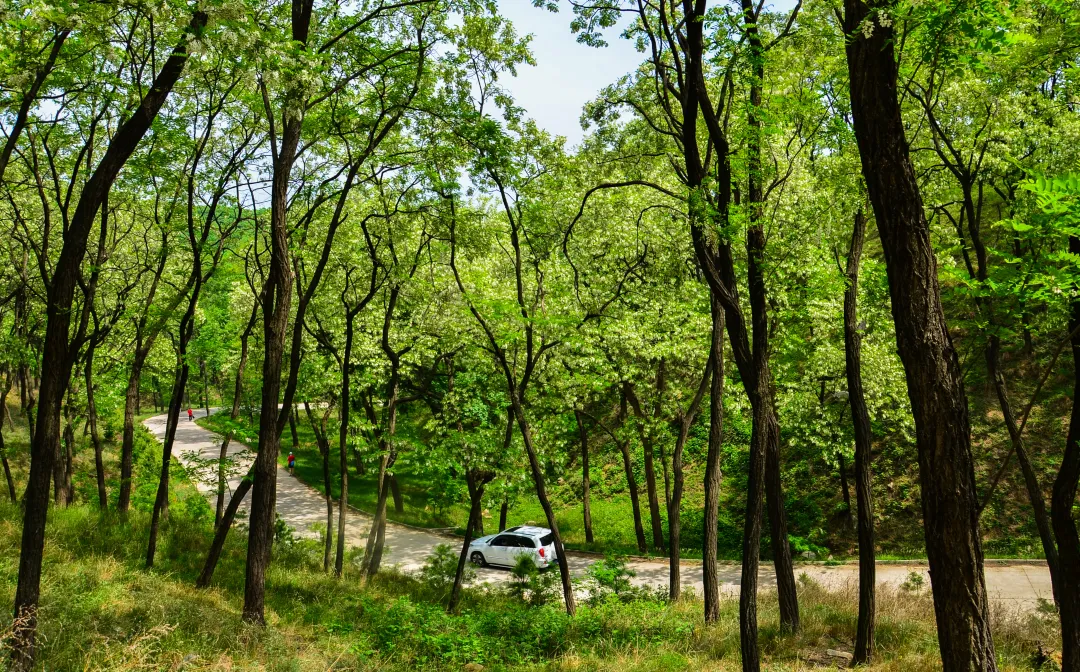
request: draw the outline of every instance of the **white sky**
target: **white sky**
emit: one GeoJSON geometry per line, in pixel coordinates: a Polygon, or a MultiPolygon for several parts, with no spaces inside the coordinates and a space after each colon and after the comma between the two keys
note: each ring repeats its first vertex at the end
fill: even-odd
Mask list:
{"type": "MultiPolygon", "coordinates": [[[[542,127],[552,133],[566,137],[569,145],[577,144],[583,136],[579,121],[583,105],[597,94],[601,88],[613,82],[638,64],[644,55],[638,54],[630,42],[618,38],[619,30],[611,29],[607,47],[598,49],[579,44],[569,28],[573,15],[568,4],[563,2],[562,11],[555,13],[533,7],[531,0],[498,0],[501,13],[513,22],[518,34],[533,34],[531,48],[537,62],[537,67],[524,66],[519,69],[518,77],[504,84],[521,107],[542,127]]],[[[773,0],[769,3],[775,11],[788,11],[794,6],[796,0],[773,0]]]]}

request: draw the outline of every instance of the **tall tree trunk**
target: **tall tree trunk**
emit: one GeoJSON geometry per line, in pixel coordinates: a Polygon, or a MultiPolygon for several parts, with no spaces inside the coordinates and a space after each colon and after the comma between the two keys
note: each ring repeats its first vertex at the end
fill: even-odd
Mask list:
{"type": "MultiPolygon", "coordinates": [[[[989,626],[989,612],[978,519],[968,411],[961,366],[947,329],[940,298],[936,265],[918,184],[909,155],[897,94],[897,69],[893,46],[895,34],[891,26],[882,26],[863,0],[845,0],[844,24],[854,126],[867,188],[874,212],[886,262],[898,350],[907,375],[908,390],[915,421],[924,527],[940,648],[944,671],[996,670],[995,650],[989,626]],[[869,36],[860,29],[864,21],[876,21],[869,36]]],[[[890,7],[889,3],[875,3],[873,9],[890,7]]]]}
{"type": "MultiPolygon", "coordinates": [[[[18,579],[13,611],[12,668],[20,672],[29,672],[34,663],[38,604],[48,498],[48,480],[55,458],[59,437],[61,404],[75,359],[69,338],[73,297],[92,222],[117,175],[148,129],[180,76],[187,61],[187,35],[176,46],[131,116],[118,127],[97,167],[84,186],[71,221],[63,236],[63,244],[48,291],[39,409],[31,452],[31,464],[25,501],[18,579]]],[[[190,32],[199,34],[209,18],[203,11],[195,11],[189,27],[190,32]]]]}
{"type": "Polygon", "coordinates": [[[644,554],[648,551],[642,520],[636,479],[633,470],[629,448],[629,439],[624,440],[615,438],[621,454],[632,508],[636,541],[639,553],[644,554]]]}
{"type": "MultiPolygon", "coordinates": [[[[1073,299],[1069,323],[1071,346],[1074,362],[1074,400],[1065,448],[1060,469],[1054,483],[1051,504],[1051,517],[1058,546],[1060,577],[1059,610],[1062,634],[1062,672],[1080,672],[1080,536],[1073,514],[1080,477],[1080,301],[1073,299]]],[[[1080,238],[1069,237],[1069,251],[1074,255],[1080,254],[1080,238]]]]}
{"type": "Polygon", "coordinates": [[[855,470],[857,513],[857,529],[859,549],[859,610],[853,664],[870,664],[873,660],[875,646],[876,594],[876,560],[871,471],[871,425],[862,386],[861,369],[861,337],[859,333],[857,311],[859,265],[863,247],[866,225],[865,216],[861,209],[856,215],[846,269],[847,285],[844,296],[844,328],[846,372],[855,443],[855,470]]]}
{"type": "Polygon", "coordinates": [[[376,549],[380,535],[384,535],[383,529],[385,524],[386,506],[389,488],[388,470],[392,463],[393,457],[387,452],[383,452],[380,462],[377,484],[378,497],[375,511],[365,548],[363,575],[367,578],[374,576],[378,571],[381,560],[381,551],[376,562],[376,549]]]}
{"type": "MultiPolygon", "coordinates": [[[[392,472],[389,476],[389,483],[394,505],[395,513],[403,515],[404,511],[403,498],[399,483],[395,476],[392,472]]],[[[480,528],[482,530],[482,522],[480,528]]]]}
{"type": "Polygon", "coordinates": [[[836,455],[838,472],[840,479],[841,492],[845,506],[845,517],[849,522],[853,516],[853,510],[851,506],[850,491],[847,475],[847,464],[843,452],[837,451],[836,455]]]}
{"type": "MultiPolygon", "coordinates": [[[[579,410],[575,409],[575,417],[578,429],[582,463],[582,495],[583,521],[586,541],[587,545],[594,543],[591,513],[590,490],[588,435],[582,414],[579,410]]],[[[500,531],[505,528],[505,515],[501,515],[500,531]]],[[[505,509],[506,503],[504,499],[503,508],[505,509]]]]}
{"type": "MultiPolygon", "coordinates": [[[[17,495],[6,452],[6,447],[3,435],[3,421],[0,417],[0,462],[2,465],[11,502],[13,503],[17,502],[17,495]]],[[[13,385],[14,374],[9,370],[6,378],[5,389],[2,400],[0,401],[3,405],[3,410],[7,413],[7,397],[13,385]]]]}
{"type": "Polygon", "coordinates": [[[215,530],[215,534],[203,569],[196,583],[197,588],[207,588],[210,584],[226,539],[240,505],[253,485],[252,472],[249,470],[233,493],[221,519],[215,530]]]}
{"type": "Polygon", "coordinates": [[[466,479],[470,497],[470,514],[456,568],[455,578],[447,608],[448,612],[453,613],[457,608],[460,597],[465,566],[468,559],[468,549],[475,535],[475,521],[481,520],[482,501],[485,487],[495,476],[494,472],[469,469],[466,474],[466,479]]]}
{"type": "Polygon", "coordinates": [[[345,549],[346,516],[348,507],[348,465],[347,452],[351,405],[350,368],[354,334],[353,318],[355,313],[346,308],[346,334],[342,360],[341,387],[340,393],[341,403],[339,434],[339,469],[340,487],[338,511],[338,535],[335,562],[335,576],[340,579],[343,575],[343,568],[345,549]]]}
{"type": "Polygon", "coordinates": [[[679,600],[681,593],[681,504],[684,486],[683,454],[690,430],[712,376],[714,359],[723,346],[723,328],[711,330],[711,345],[709,358],[706,363],[698,389],[688,409],[684,412],[680,409],[678,419],[678,435],[672,458],[673,491],[668,503],[669,539],[669,599],[673,602],[679,600]]]}
{"type": "MultiPolygon", "coordinates": [[[[714,298],[711,302],[712,338],[709,439],[704,482],[703,556],[703,569],[704,617],[706,623],[715,623],[719,617],[719,582],[717,564],[717,534],[719,493],[722,476],[720,461],[720,451],[722,443],[723,416],[724,355],[721,335],[725,328],[725,311],[714,298]]],[[[678,486],[680,504],[682,487],[682,461],[680,452],[678,486]]],[[[760,514],[757,518],[760,524],[760,514]]]]}
{"type": "Polygon", "coordinates": [[[992,380],[1010,439],[1020,467],[1031,506],[1033,516],[1043,549],[1051,579],[1052,590],[1055,603],[1060,609],[1059,562],[1058,551],[1044,497],[1043,490],[1027,452],[1016,416],[1009,398],[1005,378],[1000,368],[1000,337],[995,333],[991,333],[985,354],[989,376],[992,380]]]}
{"type": "Polygon", "coordinates": [[[504,496],[504,498],[500,507],[499,532],[501,532],[505,530],[507,526],[507,520],[509,504],[508,498],[504,496]]]}
{"type": "Polygon", "coordinates": [[[107,509],[107,497],[103,459],[103,450],[101,438],[98,431],[97,416],[93,378],[93,362],[96,349],[96,342],[92,341],[88,348],[84,372],[85,377],[87,400],[87,412],[91,438],[94,447],[95,467],[99,504],[99,509],[103,511],[107,509]]]}
{"type": "Polygon", "coordinates": [[[205,413],[208,419],[210,415],[210,410],[206,366],[205,360],[200,361],[200,365],[203,388],[203,397],[205,413]]]}
{"type": "Polygon", "coordinates": [[[660,511],[654,462],[654,447],[651,440],[643,444],[645,473],[650,513],[650,522],[652,530],[652,538],[653,548],[658,551],[664,551],[663,534],[663,526],[660,511]]]}
{"type": "Polygon", "coordinates": [[[289,426],[291,434],[293,451],[299,450],[299,444],[297,424],[298,410],[293,408],[289,415],[289,426]]]}
{"type": "Polygon", "coordinates": [[[767,292],[764,280],[765,249],[766,243],[762,222],[765,194],[762,166],[763,122],[762,94],[765,71],[765,53],[758,28],[758,11],[751,0],[742,0],[744,28],[750,47],[749,56],[752,73],[749,90],[748,123],[748,188],[747,195],[750,224],[746,233],[748,290],[751,311],[753,368],[755,372],[755,393],[749,397],[763,407],[755,415],[763,423],[756,433],[764,445],[766,505],[768,509],[775,575],[779,602],[781,630],[795,631],[800,626],[796,584],[788,535],[781,476],[779,423],[776,415],[773,383],[769,362],[769,329],[767,292]]]}
{"type": "MultiPolygon", "coordinates": [[[[650,519],[653,546],[655,550],[663,551],[663,529],[658,496],[656,473],[654,462],[654,448],[651,429],[646,426],[648,421],[632,385],[628,382],[624,382],[623,387],[624,395],[629,399],[638,420],[639,437],[641,441],[643,450],[643,462],[646,479],[646,491],[649,505],[650,519]]],[[[663,393],[663,370],[661,366],[658,372],[656,393],[658,400],[663,393]]],[[[654,412],[653,420],[657,419],[654,412]]]]}
{"type": "Polygon", "coordinates": [[[326,531],[324,539],[324,545],[323,572],[329,572],[331,555],[333,547],[333,530],[334,522],[331,472],[330,467],[330,450],[328,438],[326,431],[326,424],[331,410],[328,406],[318,425],[311,412],[309,403],[305,401],[304,406],[307,417],[314,433],[322,460],[322,466],[324,486],[324,498],[327,510],[326,531]]]}
{"type": "Polygon", "coordinates": [[[558,527],[553,508],[547,494],[542,470],[533,441],[530,427],[524,413],[518,390],[511,389],[511,406],[526,449],[538,499],[544,511],[548,525],[554,537],[555,550],[560,571],[565,607],[568,615],[573,616],[576,611],[576,607],[568,564],[562,539],[558,527]]]}
{"type": "Polygon", "coordinates": [[[128,383],[125,394],[124,421],[122,433],[120,481],[117,505],[117,509],[122,515],[129,510],[132,485],[135,420],[142,369],[149,354],[149,348],[144,344],[137,344],[128,379],[128,383]]]}
{"type": "Polygon", "coordinates": [[[172,452],[175,441],[175,435],[181,411],[181,403],[190,369],[186,363],[184,337],[181,335],[181,351],[166,423],[166,434],[164,438],[162,452],[162,461],[159,474],[159,481],[151,519],[146,558],[146,567],[154,567],[159,529],[161,519],[167,517],[172,452]]]}
{"type": "MultiPolygon", "coordinates": [[[[239,416],[240,409],[243,393],[243,377],[248,357],[248,349],[249,339],[258,317],[258,303],[254,302],[250,316],[244,331],[241,336],[241,350],[235,378],[230,421],[235,422],[239,416]]],[[[220,525],[224,515],[224,500],[227,480],[226,475],[226,465],[228,458],[228,450],[233,434],[230,427],[223,438],[219,453],[218,468],[218,481],[215,520],[215,528],[220,525]]]]}

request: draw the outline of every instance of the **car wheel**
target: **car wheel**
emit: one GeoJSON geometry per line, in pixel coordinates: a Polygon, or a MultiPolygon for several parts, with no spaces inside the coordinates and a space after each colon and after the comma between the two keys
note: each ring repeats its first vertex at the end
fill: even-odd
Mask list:
{"type": "Polygon", "coordinates": [[[470,557],[472,563],[481,567],[486,567],[487,565],[485,558],[481,552],[477,551],[472,553],[470,557]]]}

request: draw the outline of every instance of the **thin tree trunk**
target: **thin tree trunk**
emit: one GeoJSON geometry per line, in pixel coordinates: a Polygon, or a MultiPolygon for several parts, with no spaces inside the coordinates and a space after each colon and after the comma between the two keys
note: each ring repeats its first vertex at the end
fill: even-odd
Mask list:
{"type": "Polygon", "coordinates": [[[853,664],[867,664],[873,663],[875,646],[876,594],[876,556],[873,512],[871,460],[872,437],[870,419],[863,391],[861,373],[861,338],[858,327],[857,306],[859,265],[862,252],[866,225],[865,216],[861,209],[856,215],[847,264],[847,285],[844,297],[844,326],[846,373],[855,442],[855,472],[857,511],[856,519],[859,548],[859,610],[853,664]]]}
{"type": "Polygon", "coordinates": [[[514,388],[511,392],[511,406],[519,427],[529,460],[538,499],[545,513],[548,525],[554,537],[555,550],[560,570],[564,601],[567,614],[573,616],[576,611],[576,606],[567,559],[553,508],[547,494],[542,470],[533,441],[530,428],[524,413],[518,391],[514,388]]]}
{"type": "MultiPolygon", "coordinates": [[[[703,568],[704,617],[706,623],[715,623],[719,617],[719,584],[717,564],[717,533],[719,494],[721,479],[720,451],[722,443],[723,419],[724,356],[721,335],[725,328],[725,311],[714,298],[711,302],[712,332],[712,341],[709,438],[704,481],[703,568]]],[[[681,500],[682,477],[680,473],[678,486],[681,500]]],[[[748,501],[752,499],[752,489],[748,494],[748,501]]],[[[682,467],[680,453],[680,472],[682,467]]],[[[747,588],[744,582],[743,591],[747,588]]]]}
{"type": "Polygon", "coordinates": [[[672,458],[673,491],[668,504],[669,538],[669,599],[673,602],[679,600],[681,593],[681,503],[684,489],[683,454],[689,433],[705,393],[710,384],[715,353],[723,347],[723,334],[721,329],[712,331],[710,354],[697,391],[689,407],[685,413],[680,410],[678,421],[679,432],[672,458]]]}
{"type": "Polygon", "coordinates": [[[985,353],[988,373],[993,383],[1006,426],[1025,484],[1034,519],[1042,545],[1051,579],[1052,590],[1055,603],[1060,609],[1059,570],[1059,562],[1058,551],[1044,497],[1043,490],[1028,455],[1013,408],[1009,399],[1005,378],[1000,369],[1000,339],[997,334],[991,334],[985,353]]]}
{"type": "Polygon", "coordinates": [[[843,452],[837,451],[836,455],[837,461],[838,473],[840,478],[841,492],[845,506],[845,517],[850,521],[853,517],[853,510],[851,506],[850,491],[847,475],[847,467],[845,458],[843,452]]]}
{"type": "Polygon", "coordinates": [[[945,672],[996,671],[995,649],[989,626],[989,611],[978,522],[975,478],[970,443],[970,426],[961,366],[947,328],[940,299],[936,264],[917,180],[908,152],[899,102],[893,28],[881,25],[863,0],[845,0],[844,24],[854,126],[870,200],[873,206],[886,264],[899,354],[906,372],[916,431],[924,527],[940,649],[945,672]],[[865,20],[878,23],[869,34],[860,29],[865,20]]]}
{"type": "Polygon", "coordinates": [[[220,557],[228,532],[231,527],[240,505],[252,486],[253,481],[250,470],[244,477],[233,494],[215,531],[214,537],[203,569],[196,583],[196,587],[205,588],[209,586],[220,557]]]}
{"type": "Polygon", "coordinates": [[[499,532],[501,532],[505,530],[507,526],[507,520],[509,504],[508,498],[505,496],[500,507],[499,532]]]}
{"type": "Polygon", "coordinates": [[[481,520],[481,515],[483,494],[486,486],[494,477],[495,473],[488,471],[479,471],[475,469],[469,469],[466,474],[467,485],[470,497],[470,513],[456,570],[454,582],[447,608],[448,612],[453,613],[457,608],[461,592],[465,565],[468,560],[468,549],[474,537],[475,521],[481,520]]]}
{"type": "MultiPolygon", "coordinates": [[[[646,427],[647,420],[633,387],[629,382],[624,382],[623,389],[631,404],[638,421],[639,436],[642,444],[644,469],[646,478],[646,489],[649,506],[651,531],[654,550],[663,551],[663,529],[657,489],[657,482],[654,461],[654,448],[650,429],[646,427]]],[[[658,372],[657,390],[656,392],[658,400],[663,391],[663,377],[662,366],[658,372]]]]}
{"type": "MultiPolygon", "coordinates": [[[[11,502],[14,503],[17,501],[17,495],[6,452],[6,447],[3,435],[3,419],[0,417],[0,457],[11,502]]],[[[10,369],[6,376],[6,382],[3,397],[0,401],[3,405],[3,411],[10,417],[8,413],[7,397],[11,390],[15,376],[10,369]]]]}
{"type": "Polygon", "coordinates": [[[338,511],[338,535],[335,562],[335,576],[340,579],[343,575],[343,568],[345,549],[346,516],[348,507],[348,468],[347,451],[351,404],[350,373],[351,356],[354,334],[353,318],[355,313],[346,308],[346,335],[342,358],[341,389],[340,393],[341,403],[339,434],[339,467],[340,487],[338,511]]]}
{"type": "Polygon", "coordinates": [[[394,509],[397,514],[403,514],[404,512],[403,498],[399,483],[395,476],[392,472],[389,476],[389,483],[392,496],[394,503],[394,509]]]}
{"type": "Polygon", "coordinates": [[[650,522],[652,530],[652,538],[653,548],[658,551],[664,551],[663,534],[663,527],[657,489],[656,475],[654,463],[654,448],[651,440],[643,444],[645,473],[650,513],[650,522]]]}
{"type": "Polygon", "coordinates": [[[289,426],[291,434],[293,452],[299,450],[299,445],[297,425],[298,410],[294,408],[289,415],[289,426]]]}
{"type": "Polygon", "coordinates": [[[125,394],[125,402],[121,454],[120,484],[117,505],[117,510],[122,514],[126,513],[130,506],[130,498],[132,485],[134,440],[136,408],[138,403],[139,386],[143,366],[150,350],[143,344],[137,344],[128,379],[128,384],[125,394]]]}
{"type": "MultiPolygon", "coordinates": [[[[235,422],[239,416],[240,409],[243,393],[243,376],[248,357],[249,339],[258,317],[258,302],[254,302],[247,325],[241,336],[241,351],[234,383],[234,388],[232,404],[230,415],[230,421],[235,422]]],[[[224,515],[224,500],[227,480],[226,475],[226,465],[228,458],[228,450],[232,437],[231,427],[224,437],[220,448],[218,466],[218,483],[215,516],[215,529],[220,525],[224,515]]]]}
{"type": "Polygon", "coordinates": [[[203,386],[203,397],[205,414],[208,419],[210,415],[210,408],[208,392],[208,388],[206,366],[205,360],[199,362],[200,364],[201,374],[203,386]]]}
{"type": "Polygon", "coordinates": [[[629,440],[615,439],[621,454],[631,502],[637,546],[639,553],[643,554],[647,553],[647,544],[642,521],[636,480],[633,471],[629,449],[629,440]]]}
{"type": "Polygon", "coordinates": [[[309,403],[305,401],[304,406],[307,417],[314,433],[322,460],[322,466],[324,486],[324,496],[327,512],[327,518],[324,548],[323,571],[329,573],[331,553],[333,548],[333,530],[334,522],[331,472],[330,467],[330,450],[326,427],[327,420],[331,409],[328,406],[318,426],[311,412],[309,403]]]}
{"type": "Polygon", "coordinates": [[[95,467],[99,504],[99,509],[103,511],[107,509],[107,497],[103,459],[103,449],[100,435],[98,431],[97,412],[94,394],[93,373],[93,363],[96,347],[96,343],[92,341],[88,348],[85,366],[85,376],[87,400],[87,412],[91,438],[94,447],[95,467]]]}
{"type": "MultiPolygon", "coordinates": [[[[586,541],[587,544],[593,544],[594,540],[591,513],[589,460],[588,435],[581,412],[575,408],[575,417],[578,429],[582,463],[582,493],[583,521],[586,541]]],[[[501,513],[500,532],[505,528],[505,515],[501,513]]],[[[503,505],[504,511],[506,504],[505,499],[503,505]]]]}
{"type": "Polygon", "coordinates": [[[164,438],[162,452],[162,462],[159,475],[159,482],[151,519],[146,558],[146,567],[154,567],[159,529],[161,519],[167,517],[172,450],[175,442],[175,434],[181,411],[182,391],[186,385],[188,374],[188,367],[184,353],[181,353],[166,423],[166,434],[164,438]]]}
{"type": "Polygon", "coordinates": [[[380,460],[377,488],[378,495],[376,508],[365,549],[363,573],[366,579],[374,576],[378,570],[378,566],[375,562],[377,542],[386,512],[386,503],[389,487],[387,471],[392,457],[385,451],[380,460]]]}

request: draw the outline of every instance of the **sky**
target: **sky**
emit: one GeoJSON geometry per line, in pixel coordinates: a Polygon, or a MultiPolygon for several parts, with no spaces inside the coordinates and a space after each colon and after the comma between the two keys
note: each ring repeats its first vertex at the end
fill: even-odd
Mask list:
{"type": "MultiPolygon", "coordinates": [[[[501,13],[513,22],[518,34],[533,34],[531,46],[537,65],[520,67],[516,78],[504,83],[518,104],[543,128],[551,133],[566,137],[570,145],[578,144],[584,135],[579,121],[583,105],[594,97],[601,89],[632,69],[643,58],[627,40],[618,39],[619,31],[611,28],[608,47],[594,48],[579,44],[569,28],[573,16],[567,3],[563,3],[562,11],[555,13],[533,7],[531,0],[497,0],[501,13]]],[[[794,6],[796,0],[774,0],[770,4],[775,11],[787,11],[794,6]]]]}

